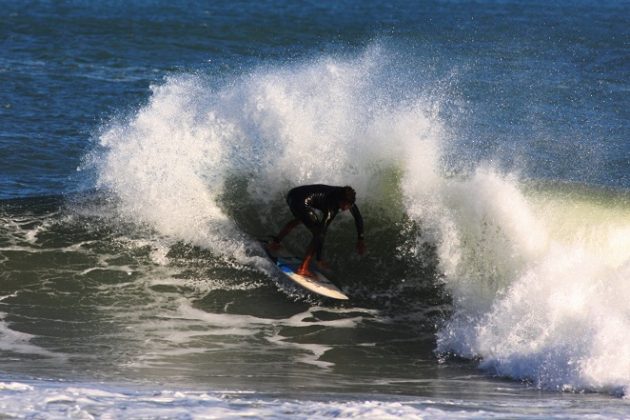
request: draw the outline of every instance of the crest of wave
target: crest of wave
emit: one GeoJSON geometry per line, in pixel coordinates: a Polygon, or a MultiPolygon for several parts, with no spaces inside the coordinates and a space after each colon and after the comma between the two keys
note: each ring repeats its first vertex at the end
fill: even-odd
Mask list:
{"type": "Polygon", "coordinates": [[[114,195],[119,201],[118,211],[129,220],[147,224],[163,235],[192,243],[246,262],[247,239],[222,208],[221,199],[229,177],[247,178],[249,198],[259,205],[262,216],[270,200],[283,196],[290,187],[306,183],[324,183],[355,186],[361,200],[368,200],[377,193],[372,187],[382,169],[397,166],[402,159],[415,159],[424,177],[433,177],[439,154],[438,141],[441,136],[441,126],[436,120],[430,101],[405,94],[405,81],[392,76],[391,59],[381,47],[373,46],[356,58],[322,57],[299,63],[262,67],[215,87],[211,76],[183,75],[169,77],[163,84],[153,87],[147,103],[127,118],[113,120],[99,137],[99,148],[87,159],[96,169],[96,187],[114,195]]]}

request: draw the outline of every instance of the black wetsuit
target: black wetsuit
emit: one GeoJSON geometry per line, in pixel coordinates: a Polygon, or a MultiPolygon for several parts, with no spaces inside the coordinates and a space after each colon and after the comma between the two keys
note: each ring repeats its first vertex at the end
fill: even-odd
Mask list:
{"type": "MultiPolygon", "coordinates": [[[[320,260],[326,232],[327,228],[340,210],[340,202],[343,196],[344,187],[340,187],[317,184],[297,187],[289,191],[287,198],[287,202],[294,216],[301,221],[312,232],[316,250],[317,260],[320,260]]],[[[354,218],[355,224],[359,239],[363,239],[363,220],[360,212],[355,203],[350,207],[350,211],[354,218]]]]}

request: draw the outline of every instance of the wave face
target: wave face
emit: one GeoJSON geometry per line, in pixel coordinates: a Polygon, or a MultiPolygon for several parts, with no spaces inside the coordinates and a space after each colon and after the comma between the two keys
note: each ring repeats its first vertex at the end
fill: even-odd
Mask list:
{"type": "MultiPolygon", "coordinates": [[[[350,184],[357,190],[359,205],[366,215],[368,239],[376,251],[388,253],[387,244],[379,242],[381,231],[394,224],[402,239],[388,252],[415,259],[414,270],[427,264],[427,249],[433,249],[437,262],[428,261],[453,300],[453,313],[438,330],[437,353],[482,359],[482,367],[503,376],[532,381],[543,389],[627,390],[630,385],[630,286],[630,205],[627,196],[554,185],[529,185],[489,164],[475,164],[467,174],[451,175],[451,144],[456,130],[443,115],[450,105],[448,80],[416,80],[390,66],[398,57],[374,45],[357,57],[321,57],[303,62],[257,68],[246,75],[219,82],[207,75],[174,75],[153,89],[147,104],[128,117],[115,119],[105,128],[81,169],[94,171],[97,189],[116,198],[115,214],[124,220],[149,226],[165,238],[192,243],[238,264],[265,266],[252,237],[273,233],[289,216],[282,196],[293,186],[309,183],[350,184]]],[[[348,242],[352,237],[352,224],[346,218],[342,225],[348,242]]],[[[383,280],[394,284],[404,281],[403,274],[393,274],[383,280]]],[[[466,151],[460,145],[458,159],[466,161],[466,151]]]]}

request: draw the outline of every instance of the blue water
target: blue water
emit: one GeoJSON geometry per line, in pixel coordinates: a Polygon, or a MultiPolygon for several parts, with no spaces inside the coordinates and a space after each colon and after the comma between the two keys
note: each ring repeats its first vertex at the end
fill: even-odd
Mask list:
{"type": "Polygon", "coordinates": [[[78,188],[72,174],[103,121],[138,106],[147,100],[149,85],[179,72],[200,72],[216,78],[246,72],[262,64],[290,62],[322,54],[353,54],[378,41],[394,52],[397,60],[390,65],[417,73],[419,84],[448,83],[454,115],[447,115],[464,150],[476,159],[496,159],[508,166],[524,166],[529,176],[628,188],[629,145],[628,62],[628,5],[625,1],[556,3],[538,2],[390,2],[386,4],[354,2],[308,3],[298,5],[287,2],[184,2],[76,2],[3,3],[0,29],[3,53],[0,58],[3,178],[0,196],[5,198],[53,194],[78,188]]]}
{"type": "MultiPolygon", "coordinates": [[[[74,414],[156,416],[250,415],[285,417],[384,416],[539,417],[529,406],[560,417],[591,415],[627,417],[630,383],[628,319],[630,256],[630,4],[626,1],[305,1],[154,1],[0,2],[0,411],[17,416],[44,413],[53,418],[74,414]],[[252,236],[272,234],[288,216],[281,197],[289,186],[310,182],[351,183],[356,187],[365,217],[370,256],[360,260],[351,253],[352,223],[340,221],[327,244],[333,265],[353,303],[340,307],[287,288],[261,259],[252,236]]],[[[304,244],[295,238],[290,244],[297,254],[304,244]]]]}

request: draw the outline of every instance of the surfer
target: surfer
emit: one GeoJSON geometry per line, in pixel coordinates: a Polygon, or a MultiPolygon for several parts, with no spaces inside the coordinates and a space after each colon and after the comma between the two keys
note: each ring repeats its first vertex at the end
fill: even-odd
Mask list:
{"type": "Polygon", "coordinates": [[[296,273],[303,276],[314,277],[309,268],[312,258],[316,256],[316,263],[319,269],[329,269],[328,265],[322,258],[322,253],[325,236],[328,227],[339,211],[349,210],[353,216],[358,236],[356,248],[359,255],[363,255],[366,250],[363,235],[363,220],[360,212],[355,202],[356,198],[355,190],[349,186],[340,187],[318,184],[296,187],[289,191],[286,200],[291,211],[295,218],[287,223],[268,246],[272,251],[277,251],[283,238],[302,222],[311,232],[313,237],[307,248],[304,258],[296,273]]]}

